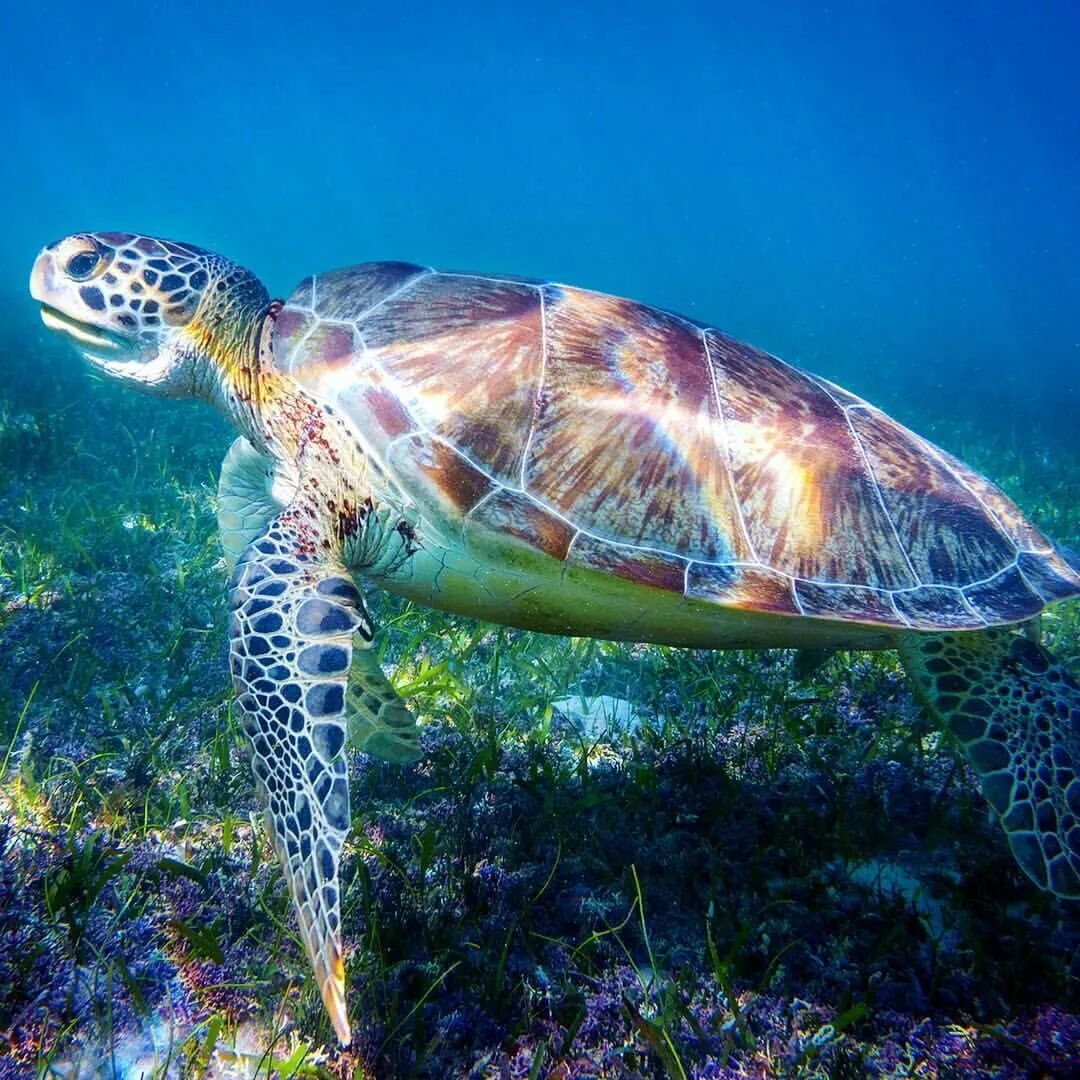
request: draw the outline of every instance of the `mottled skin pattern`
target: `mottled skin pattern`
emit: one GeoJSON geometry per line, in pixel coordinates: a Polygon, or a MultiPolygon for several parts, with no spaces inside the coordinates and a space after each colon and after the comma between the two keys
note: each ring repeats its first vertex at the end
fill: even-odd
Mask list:
{"type": "Polygon", "coordinates": [[[1077,897],[1077,853],[1080,849],[1080,782],[1077,778],[1077,764],[1080,760],[1080,684],[1038,644],[1003,629],[977,634],[945,634],[923,639],[910,637],[901,640],[900,649],[919,694],[935,714],[943,716],[979,776],[984,794],[1002,823],[1017,862],[1040,887],[1064,896],[1077,897]]]}
{"type": "Polygon", "coordinates": [[[899,649],[921,699],[972,761],[1021,867],[1037,884],[1062,896],[1080,897],[1080,687],[1041,648],[1007,628],[1080,591],[1078,572],[1002,493],[957,461],[839,387],[697,323],[625,300],[549,283],[436,272],[404,263],[370,264],[306,279],[285,304],[272,302],[254,275],[201,248],[108,232],[70,236],[40,253],[30,283],[46,324],[72,341],[97,368],[146,392],[208,400],[242,432],[222,467],[218,517],[232,578],[231,664],[256,776],[320,990],[341,1042],[349,1041],[340,930],[338,865],[349,822],[345,743],[402,762],[418,754],[414,720],[368,650],[372,634],[356,578],[444,609],[542,631],[713,647],[816,646],[899,649]]]}

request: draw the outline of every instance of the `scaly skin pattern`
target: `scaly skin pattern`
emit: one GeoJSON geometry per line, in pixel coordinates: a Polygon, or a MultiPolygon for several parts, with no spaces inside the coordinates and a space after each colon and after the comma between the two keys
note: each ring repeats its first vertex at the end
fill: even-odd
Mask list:
{"type": "Polygon", "coordinates": [[[356,550],[367,545],[373,565],[406,540],[393,531],[383,543],[374,506],[366,492],[370,469],[347,424],[276,371],[268,348],[277,307],[270,307],[257,345],[257,378],[234,377],[225,383],[225,395],[245,418],[253,418],[247,432],[292,474],[293,499],[239,557],[230,585],[233,612],[230,628],[231,670],[253,751],[253,769],[267,806],[267,820],[286,875],[307,953],[324,1003],[342,1045],[352,1040],[346,1005],[340,919],[339,859],[350,824],[348,777],[344,749],[348,735],[348,692],[354,647],[369,648],[374,630],[344,561],[346,544],[351,548],[350,569],[356,569],[356,550]]]}
{"type": "Polygon", "coordinates": [[[904,635],[899,649],[919,695],[959,743],[980,778],[982,790],[1001,822],[1018,863],[1036,884],[1063,897],[1080,897],[1080,684],[1038,644],[1004,629],[975,634],[904,635]]]}
{"type": "Polygon", "coordinates": [[[410,714],[366,650],[373,632],[353,579],[359,577],[436,607],[550,632],[711,647],[898,647],[922,701],[972,761],[1021,867],[1042,889],[1080,897],[1080,686],[1040,648],[1007,628],[1080,591],[1078,570],[1001,492],[959,462],[839,387],[696,322],[625,300],[551,283],[438,272],[404,263],[371,263],[308,278],[282,306],[243,267],[191,245],[119,233],[83,233],[48,245],[35,262],[30,285],[46,325],[71,341],[98,370],[143,392],[208,401],[233,421],[248,442],[229,456],[238,480],[224,491],[226,549],[237,561],[232,581],[231,666],[256,777],[319,988],[340,1041],[349,1042],[340,922],[339,861],[350,821],[344,746],[353,720],[399,761],[416,749],[410,714]],[[277,493],[264,502],[262,461],[277,493]]]}

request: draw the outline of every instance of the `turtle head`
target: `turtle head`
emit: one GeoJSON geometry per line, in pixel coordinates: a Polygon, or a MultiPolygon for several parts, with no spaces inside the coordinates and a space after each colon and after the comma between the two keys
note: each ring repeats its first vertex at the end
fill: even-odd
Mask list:
{"type": "Polygon", "coordinates": [[[46,246],[37,257],[30,279],[30,293],[40,304],[44,325],[72,342],[96,369],[135,388],[167,397],[195,396],[212,400],[218,397],[225,378],[244,366],[270,304],[266,290],[253,274],[220,256],[191,245],[124,233],[78,233],[46,246]]]}

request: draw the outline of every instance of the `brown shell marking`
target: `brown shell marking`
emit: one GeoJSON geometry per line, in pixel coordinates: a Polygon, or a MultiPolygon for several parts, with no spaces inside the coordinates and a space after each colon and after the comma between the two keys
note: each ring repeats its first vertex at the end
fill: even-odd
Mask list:
{"type": "Polygon", "coordinates": [[[707,600],[724,606],[768,612],[780,615],[797,616],[804,614],[795,598],[792,578],[766,567],[738,565],[713,565],[692,563],[687,570],[686,593],[688,597],[707,600]]]}
{"type": "Polygon", "coordinates": [[[372,264],[319,276],[304,283],[279,316],[275,354],[285,369],[349,416],[377,458],[443,525],[515,538],[560,561],[725,607],[919,629],[981,626],[1027,618],[1049,601],[1080,592],[1080,577],[1000,491],[956,461],[843,389],[710,329],[633,302],[563,286],[435,272],[404,264],[372,264]]]}
{"type": "Polygon", "coordinates": [[[485,527],[496,533],[512,536],[537,548],[554,559],[565,560],[575,536],[575,530],[569,523],[553,514],[523,492],[500,488],[468,514],[469,525],[485,527]]]}
{"type": "Polygon", "coordinates": [[[424,431],[395,440],[387,450],[387,464],[391,473],[406,491],[426,493],[425,505],[446,506],[448,510],[440,515],[441,523],[452,524],[455,519],[465,514],[488,496],[499,489],[492,477],[465,458],[446,442],[424,431]]]}
{"type": "Polygon", "coordinates": [[[567,557],[567,563],[613,575],[638,584],[680,594],[684,593],[688,562],[678,556],[618,544],[579,532],[567,557]]]}
{"type": "Polygon", "coordinates": [[[447,275],[430,275],[419,280],[400,298],[358,319],[357,324],[372,363],[388,376],[407,408],[420,425],[458,449],[462,455],[478,463],[500,483],[519,486],[525,449],[524,436],[530,426],[542,364],[543,329],[539,290],[519,283],[457,278],[447,275]]]}

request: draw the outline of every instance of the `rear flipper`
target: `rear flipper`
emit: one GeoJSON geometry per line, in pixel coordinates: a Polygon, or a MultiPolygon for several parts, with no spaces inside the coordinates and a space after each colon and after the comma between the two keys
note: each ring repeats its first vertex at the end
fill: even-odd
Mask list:
{"type": "Polygon", "coordinates": [[[1005,829],[1013,853],[1025,873],[1039,886],[1065,898],[1080,898],[1080,691],[1080,684],[1038,644],[1007,629],[936,635],[906,634],[899,645],[901,656],[923,702],[959,742],[980,778],[982,789],[1005,829]]]}

